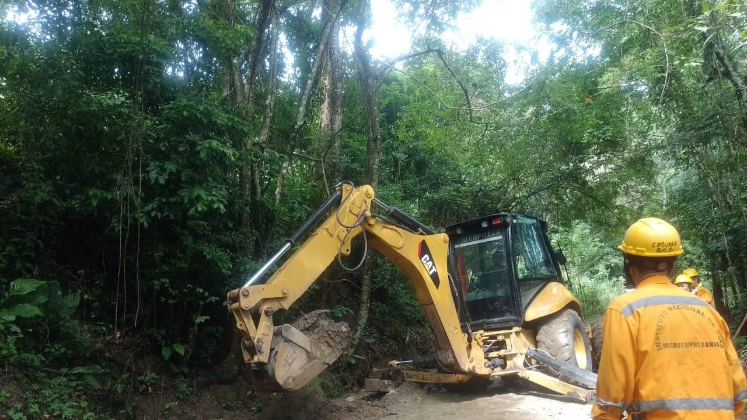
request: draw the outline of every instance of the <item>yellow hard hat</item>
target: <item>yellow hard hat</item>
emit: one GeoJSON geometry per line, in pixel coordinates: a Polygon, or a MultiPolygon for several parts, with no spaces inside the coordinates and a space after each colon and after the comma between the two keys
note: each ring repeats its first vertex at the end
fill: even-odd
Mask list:
{"type": "Polygon", "coordinates": [[[683,271],[683,274],[688,276],[691,277],[699,277],[699,274],[696,269],[692,268],[688,268],[683,271]]]}
{"type": "Polygon", "coordinates": [[[681,274],[677,276],[674,282],[674,284],[687,283],[691,284],[693,283],[692,279],[688,276],[684,274],[681,274]]]}
{"type": "Polygon", "coordinates": [[[618,249],[627,254],[646,257],[669,257],[681,255],[683,250],[679,234],[675,228],[664,220],[657,218],[643,218],[631,225],[628,229],[621,244],[618,249]]]}

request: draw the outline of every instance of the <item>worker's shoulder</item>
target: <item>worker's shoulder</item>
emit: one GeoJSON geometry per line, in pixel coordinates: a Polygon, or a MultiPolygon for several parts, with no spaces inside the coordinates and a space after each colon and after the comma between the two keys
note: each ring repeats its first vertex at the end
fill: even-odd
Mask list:
{"type": "Polygon", "coordinates": [[[609,305],[609,309],[621,312],[623,308],[634,302],[643,298],[649,294],[642,293],[641,289],[634,289],[615,298],[611,301],[609,305]]]}
{"type": "Polygon", "coordinates": [[[668,284],[658,284],[647,287],[639,288],[615,298],[610,304],[609,309],[617,311],[626,316],[632,315],[636,310],[657,305],[699,305],[702,300],[691,294],[668,284]]]}

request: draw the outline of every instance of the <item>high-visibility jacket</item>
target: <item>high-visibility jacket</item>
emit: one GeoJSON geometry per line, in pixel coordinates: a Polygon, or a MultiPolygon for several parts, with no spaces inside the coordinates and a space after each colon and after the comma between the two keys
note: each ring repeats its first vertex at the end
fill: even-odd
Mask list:
{"type": "Polygon", "coordinates": [[[695,288],[692,293],[698,297],[702,299],[709,304],[713,304],[713,296],[711,292],[701,284],[700,284],[695,288]]]}
{"type": "Polygon", "coordinates": [[[643,280],[634,291],[620,296],[611,303],[606,313],[603,328],[603,347],[597,383],[596,400],[592,410],[593,419],[620,419],[625,410],[629,414],[646,413],[645,420],[674,419],[735,419],[743,412],[747,398],[747,380],[731,340],[727,325],[717,312],[701,299],[672,285],[666,276],[653,276],[643,280]]]}

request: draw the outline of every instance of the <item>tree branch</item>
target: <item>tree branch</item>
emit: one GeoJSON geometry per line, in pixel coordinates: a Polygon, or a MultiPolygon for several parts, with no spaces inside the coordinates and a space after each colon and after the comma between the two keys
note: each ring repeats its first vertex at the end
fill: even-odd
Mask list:
{"type": "Polygon", "coordinates": [[[20,107],[16,107],[16,108],[12,110],[12,111],[5,115],[1,118],[0,117],[0,122],[1,122],[13,115],[16,112],[20,109],[20,107]]]}
{"type": "Polygon", "coordinates": [[[644,23],[630,19],[623,19],[588,34],[581,32],[585,37],[590,38],[601,32],[626,23],[632,23],[642,28],[646,29],[655,34],[661,39],[661,41],[665,58],[665,78],[659,100],[660,105],[663,101],[663,98],[669,82],[669,77],[671,70],[671,66],[669,56],[669,50],[667,44],[663,35],[652,27],[644,23]]]}
{"type": "Polygon", "coordinates": [[[465,98],[465,102],[469,113],[469,118],[470,122],[474,123],[472,106],[468,90],[466,88],[457,75],[451,67],[444,58],[442,50],[439,47],[436,51],[438,57],[448,71],[457,83],[462,91],[465,98]]]}
{"type": "Polygon", "coordinates": [[[401,55],[389,61],[388,64],[391,65],[395,64],[398,62],[414,58],[420,56],[438,51],[439,49],[430,48],[425,50],[401,55]]]}

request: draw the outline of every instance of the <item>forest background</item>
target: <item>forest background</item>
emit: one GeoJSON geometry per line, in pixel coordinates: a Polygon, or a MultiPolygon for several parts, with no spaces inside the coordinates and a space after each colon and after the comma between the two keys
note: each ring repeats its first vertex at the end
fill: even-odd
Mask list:
{"type": "MultiPolygon", "coordinates": [[[[3,376],[23,385],[18,393],[0,389],[0,403],[9,419],[34,418],[46,413],[59,418],[135,417],[133,400],[166,374],[184,398],[191,393],[189,378],[213,369],[232,347],[225,341],[230,324],[223,302],[227,291],[240,285],[343,180],[372,185],[380,198],[435,228],[496,211],[521,212],[547,219],[554,244],[568,256],[567,276],[588,317],[601,314],[610,299],[623,291],[620,256],[615,249],[627,225],[643,215],[666,218],[680,230],[686,250],[679,267],[696,266],[713,290],[718,311],[735,325],[743,319],[747,292],[747,3],[734,0],[534,0],[534,29],[548,40],[547,56],[491,38],[480,38],[456,49],[446,38],[459,16],[481,5],[478,0],[393,0],[398,19],[412,32],[411,51],[386,60],[371,54],[371,0],[6,0],[0,7],[0,359],[3,376]],[[507,58],[518,50],[525,58],[518,81],[507,58]],[[109,403],[113,395],[121,396],[119,406],[109,403]]],[[[338,369],[347,373],[326,388],[332,394],[354,386],[378,360],[430,349],[431,336],[407,279],[392,263],[372,256],[357,273],[331,268],[288,317],[317,308],[331,308],[335,316],[349,320],[357,332],[355,350],[338,369]]]]}

